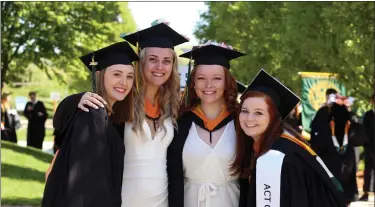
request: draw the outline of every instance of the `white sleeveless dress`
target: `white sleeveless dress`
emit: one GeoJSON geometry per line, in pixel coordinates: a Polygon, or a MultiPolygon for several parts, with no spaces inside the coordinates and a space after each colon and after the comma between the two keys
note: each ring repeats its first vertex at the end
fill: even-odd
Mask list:
{"type": "Polygon", "coordinates": [[[185,180],[184,191],[184,207],[238,207],[239,203],[239,194],[240,196],[238,177],[229,175],[231,174],[229,168],[234,159],[236,140],[236,134],[233,120],[223,127],[225,127],[224,131],[215,147],[213,149],[201,139],[198,134],[196,125],[193,122],[183,149],[183,160],[185,180]]]}
{"type": "Polygon", "coordinates": [[[174,131],[172,120],[169,118],[164,121],[167,132],[163,130],[157,132],[152,140],[150,128],[145,120],[143,124],[144,134],[142,138],[140,132],[136,133],[132,130],[132,124],[125,124],[125,137],[124,141],[125,147],[125,152],[123,178],[122,187],[122,207],[168,207],[168,182],[166,168],[166,155],[167,149],[173,139],[174,131]]]}

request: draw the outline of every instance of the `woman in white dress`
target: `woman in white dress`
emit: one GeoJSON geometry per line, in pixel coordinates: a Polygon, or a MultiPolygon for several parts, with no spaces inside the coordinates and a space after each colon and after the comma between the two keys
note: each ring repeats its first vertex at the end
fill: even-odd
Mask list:
{"type": "Polygon", "coordinates": [[[237,207],[239,203],[239,183],[237,175],[233,177],[230,169],[234,156],[236,144],[236,132],[233,119],[237,108],[237,100],[236,81],[229,71],[230,66],[229,61],[245,54],[235,51],[231,46],[210,42],[201,46],[193,47],[192,51],[179,56],[192,58],[195,62],[187,87],[187,91],[183,97],[180,111],[181,116],[178,121],[178,133],[168,150],[168,164],[170,203],[170,207],[237,207]]]}
{"type": "MultiPolygon", "coordinates": [[[[168,207],[168,180],[166,168],[167,163],[166,158],[167,149],[171,142],[174,136],[174,132],[177,127],[177,120],[179,105],[179,98],[180,82],[178,70],[177,56],[173,47],[188,41],[185,37],[176,32],[165,23],[161,22],[157,22],[152,27],[130,34],[124,37],[128,42],[140,48],[138,74],[136,74],[139,83],[136,87],[139,94],[135,99],[134,104],[135,111],[134,118],[132,123],[126,123],[124,129],[124,137],[125,151],[121,198],[123,207],[168,207]]],[[[102,98],[89,92],[82,96],[78,106],[84,110],[88,110],[84,105],[92,107],[101,106],[102,98]]]]}

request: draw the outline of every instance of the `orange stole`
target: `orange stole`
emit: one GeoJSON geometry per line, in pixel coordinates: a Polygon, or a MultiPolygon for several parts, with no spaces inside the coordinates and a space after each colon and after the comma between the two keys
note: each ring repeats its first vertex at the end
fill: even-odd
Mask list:
{"type": "Polygon", "coordinates": [[[207,118],[205,114],[203,112],[200,105],[196,107],[191,111],[195,114],[200,118],[202,119],[207,130],[211,131],[227,117],[230,115],[229,111],[227,110],[225,106],[223,106],[222,110],[219,115],[214,119],[211,120],[207,118]]]}
{"type": "Polygon", "coordinates": [[[155,119],[160,117],[160,107],[158,101],[155,102],[155,106],[153,106],[151,102],[147,99],[145,97],[145,112],[148,117],[155,119]]]}
{"type": "Polygon", "coordinates": [[[306,144],[294,137],[290,135],[283,133],[281,136],[281,137],[289,140],[295,143],[303,148],[308,151],[311,155],[316,156],[317,154],[306,144]]]}

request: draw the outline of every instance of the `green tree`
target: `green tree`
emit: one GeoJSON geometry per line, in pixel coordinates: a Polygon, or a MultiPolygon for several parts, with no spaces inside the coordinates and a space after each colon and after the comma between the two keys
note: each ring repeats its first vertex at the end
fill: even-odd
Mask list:
{"type": "Polygon", "coordinates": [[[211,39],[227,43],[249,55],[234,61],[232,71],[236,78],[246,83],[250,82],[260,68],[264,68],[299,93],[300,87],[299,71],[332,72],[337,73],[346,86],[349,94],[362,99],[361,103],[365,103],[371,94],[374,81],[373,77],[374,71],[374,46],[375,42],[374,31],[375,10],[373,2],[207,2],[208,12],[201,14],[201,20],[198,24],[195,34],[202,42],[211,39]]]}
{"type": "Polygon", "coordinates": [[[134,31],[136,26],[129,10],[126,2],[13,2],[1,2],[2,37],[1,42],[2,47],[1,54],[1,82],[27,81],[28,73],[27,69],[32,63],[42,70],[51,78],[55,77],[63,83],[69,83],[69,86],[78,89],[83,85],[90,86],[90,84],[83,84],[81,83],[89,78],[88,73],[80,62],[78,57],[90,51],[119,40],[120,33],[125,32],[134,31]]]}

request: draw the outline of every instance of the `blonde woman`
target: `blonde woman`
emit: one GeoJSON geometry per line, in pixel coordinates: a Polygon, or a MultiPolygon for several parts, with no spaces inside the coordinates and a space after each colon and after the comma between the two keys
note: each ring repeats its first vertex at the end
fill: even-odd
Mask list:
{"type": "MultiPolygon", "coordinates": [[[[122,183],[122,206],[131,207],[164,207],[168,206],[168,180],[166,168],[167,163],[166,156],[167,150],[174,136],[179,107],[179,98],[180,82],[177,67],[177,56],[173,46],[189,41],[186,38],[176,32],[164,23],[158,23],[151,27],[129,35],[125,36],[124,39],[140,48],[140,58],[137,76],[139,80],[137,87],[138,94],[135,98],[134,105],[134,122],[125,124],[124,135],[125,150],[123,178],[122,183]]],[[[76,105],[83,110],[89,111],[85,106],[86,105],[93,107],[101,106],[104,101],[99,97],[91,93],[87,93],[84,95],[77,95],[72,100],[71,104],[76,105]],[[77,103],[78,97],[82,99],[77,103]]]]}

